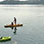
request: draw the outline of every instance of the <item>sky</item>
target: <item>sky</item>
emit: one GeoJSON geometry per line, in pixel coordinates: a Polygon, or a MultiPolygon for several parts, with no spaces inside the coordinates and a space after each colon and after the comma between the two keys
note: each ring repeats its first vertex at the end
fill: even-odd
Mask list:
{"type": "Polygon", "coordinates": [[[3,1],[5,0],[0,0],[0,2],[3,1]]]}

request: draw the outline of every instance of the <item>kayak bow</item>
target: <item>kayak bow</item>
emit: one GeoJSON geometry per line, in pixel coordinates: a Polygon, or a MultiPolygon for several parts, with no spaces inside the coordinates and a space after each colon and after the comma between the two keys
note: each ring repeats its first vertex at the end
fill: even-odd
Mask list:
{"type": "Polygon", "coordinates": [[[0,42],[5,41],[11,40],[11,39],[10,35],[9,37],[4,37],[0,38],[0,42]]]}

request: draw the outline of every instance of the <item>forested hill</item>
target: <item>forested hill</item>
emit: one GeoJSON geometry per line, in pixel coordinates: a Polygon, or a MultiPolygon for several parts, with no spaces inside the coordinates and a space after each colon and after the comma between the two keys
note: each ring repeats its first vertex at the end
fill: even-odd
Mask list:
{"type": "Polygon", "coordinates": [[[10,1],[7,0],[5,1],[0,2],[0,4],[44,4],[44,0],[29,0],[25,1],[13,0],[8,0],[10,1]]]}

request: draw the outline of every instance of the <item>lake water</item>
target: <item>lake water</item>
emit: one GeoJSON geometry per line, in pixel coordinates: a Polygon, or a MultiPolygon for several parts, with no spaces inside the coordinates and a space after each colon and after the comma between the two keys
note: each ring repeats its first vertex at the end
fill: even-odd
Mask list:
{"type": "Polygon", "coordinates": [[[44,5],[0,5],[0,37],[3,36],[11,36],[11,41],[1,42],[0,43],[1,44],[44,44],[44,5]],[[6,24],[10,24],[13,20],[13,19],[15,16],[17,20],[17,24],[23,24],[23,27],[17,27],[17,29],[16,33],[14,33],[12,32],[15,31],[10,28],[4,28],[5,23],[6,24]]]}

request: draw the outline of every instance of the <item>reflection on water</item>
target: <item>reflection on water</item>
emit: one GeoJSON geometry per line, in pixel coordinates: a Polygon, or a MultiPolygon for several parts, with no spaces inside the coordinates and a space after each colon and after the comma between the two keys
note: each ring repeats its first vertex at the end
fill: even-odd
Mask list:
{"type": "Polygon", "coordinates": [[[17,29],[15,26],[13,34],[14,33],[16,33],[17,29]]]}

